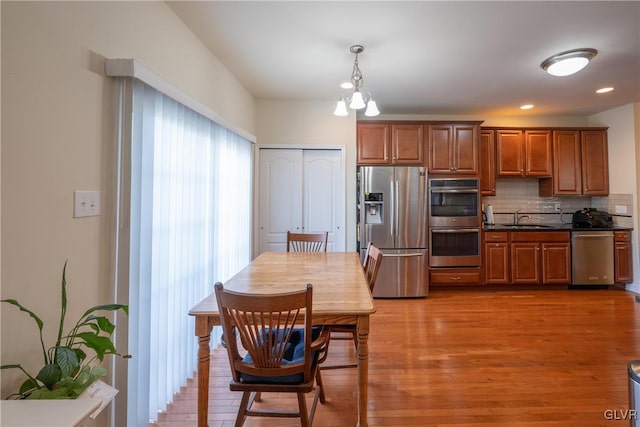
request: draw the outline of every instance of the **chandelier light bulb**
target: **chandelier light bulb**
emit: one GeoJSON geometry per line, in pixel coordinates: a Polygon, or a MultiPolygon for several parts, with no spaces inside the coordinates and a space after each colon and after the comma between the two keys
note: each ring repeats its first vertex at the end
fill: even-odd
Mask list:
{"type": "Polygon", "coordinates": [[[337,104],[334,113],[334,115],[339,116],[347,116],[348,114],[345,101],[341,99],[337,102],[337,104]]]}
{"type": "Polygon", "coordinates": [[[360,91],[355,91],[352,96],[352,98],[351,102],[349,106],[351,109],[360,109],[365,108],[366,104],[365,106],[364,100],[360,91]]]}
{"type": "Polygon", "coordinates": [[[372,99],[370,99],[367,104],[367,108],[365,112],[366,117],[367,116],[376,116],[380,114],[375,101],[372,99]]]}

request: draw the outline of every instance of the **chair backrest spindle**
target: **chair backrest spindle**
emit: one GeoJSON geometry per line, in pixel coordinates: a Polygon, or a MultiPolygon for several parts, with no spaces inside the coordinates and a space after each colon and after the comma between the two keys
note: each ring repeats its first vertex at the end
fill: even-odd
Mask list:
{"type": "Polygon", "coordinates": [[[316,233],[295,233],[287,232],[287,252],[327,252],[328,232],[316,233]]]}

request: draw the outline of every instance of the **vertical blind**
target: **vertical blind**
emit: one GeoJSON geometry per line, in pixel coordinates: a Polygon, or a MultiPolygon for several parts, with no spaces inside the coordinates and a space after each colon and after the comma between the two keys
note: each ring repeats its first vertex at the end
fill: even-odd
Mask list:
{"type": "Polygon", "coordinates": [[[188,315],[188,310],[213,291],[215,281],[225,281],[248,263],[251,255],[252,143],[137,80],[133,80],[133,94],[131,120],[130,170],[124,174],[130,182],[128,291],[130,310],[128,322],[128,352],[134,357],[128,361],[127,395],[127,426],[145,426],[162,411],[197,368],[197,341],[194,334],[194,319],[188,315]]]}

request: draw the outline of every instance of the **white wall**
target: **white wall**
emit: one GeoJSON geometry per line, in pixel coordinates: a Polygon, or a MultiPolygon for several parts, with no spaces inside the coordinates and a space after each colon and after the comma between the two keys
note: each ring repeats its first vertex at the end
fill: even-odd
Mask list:
{"type": "MultiPolygon", "coordinates": [[[[338,117],[332,114],[335,108],[335,102],[319,101],[294,101],[259,99],[257,103],[257,146],[270,145],[285,145],[318,147],[343,147],[345,155],[346,191],[345,214],[346,250],[351,251],[356,250],[356,119],[353,113],[346,117],[338,117]]],[[[257,240],[258,229],[254,234],[257,240]]],[[[254,198],[256,206],[258,198],[254,198]]]]}
{"type": "MultiPolygon", "coordinates": [[[[55,338],[60,300],[60,279],[63,263],[68,259],[69,302],[68,322],[74,322],[87,307],[113,301],[112,270],[114,207],[114,83],[103,75],[103,58],[134,58],[238,127],[255,134],[255,106],[253,97],[195,37],[163,2],[3,2],[1,6],[2,66],[2,116],[1,215],[2,220],[1,263],[1,298],[15,298],[44,318],[46,343],[55,338]],[[99,190],[101,194],[101,214],[97,217],[72,219],[73,190],[99,190]]],[[[2,345],[0,363],[21,363],[33,373],[41,363],[36,326],[26,314],[3,304],[1,322],[2,345]]],[[[1,397],[6,397],[24,378],[15,371],[2,371],[1,397]]]]}
{"type": "Polygon", "coordinates": [[[638,236],[640,227],[637,184],[639,179],[638,157],[640,153],[636,153],[636,147],[640,147],[640,135],[637,128],[639,119],[638,114],[640,104],[629,104],[590,116],[588,120],[589,126],[608,126],[608,150],[610,194],[633,194],[635,212],[630,212],[633,216],[634,230],[632,234],[633,256],[634,283],[628,286],[629,290],[640,293],[640,249],[638,236]]]}

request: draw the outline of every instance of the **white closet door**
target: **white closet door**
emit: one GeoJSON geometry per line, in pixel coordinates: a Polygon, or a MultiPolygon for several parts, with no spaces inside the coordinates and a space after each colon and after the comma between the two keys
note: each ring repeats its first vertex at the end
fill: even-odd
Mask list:
{"type": "Polygon", "coordinates": [[[345,246],[344,219],[344,180],[342,170],[341,152],[337,150],[304,150],[303,159],[304,163],[303,172],[303,224],[305,232],[313,233],[327,231],[329,232],[328,241],[328,251],[344,251],[345,246]]]}
{"type": "Polygon", "coordinates": [[[259,245],[260,253],[267,251],[286,251],[286,235],[288,230],[302,232],[302,179],[303,151],[298,149],[260,149],[259,177],[259,201],[260,241],[259,245]]]}
{"type": "Polygon", "coordinates": [[[328,251],[343,251],[345,247],[344,217],[345,213],[344,200],[344,175],[340,150],[306,149],[275,149],[261,148],[259,156],[259,240],[258,245],[259,253],[267,251],[286,251],[286,230],[298,232],[316,232],[329,231],[328,251]]]}

